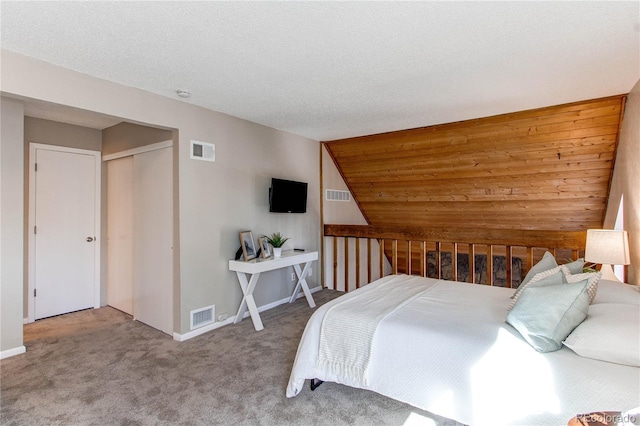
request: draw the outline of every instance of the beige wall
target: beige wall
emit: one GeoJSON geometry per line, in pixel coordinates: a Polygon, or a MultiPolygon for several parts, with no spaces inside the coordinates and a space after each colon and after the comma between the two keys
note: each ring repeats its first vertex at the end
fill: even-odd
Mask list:
{"type": "MultiPolygon", "coordinates": [[[[339,224],[366,225],[367,222],[354,199],[352,194],[350,202],[336,201],[324,201],[323,209],[324,213],[323,220],[325,224],[339,224]]],[[[323,190],[331,189],[348,191],[348,188],[326,148],[323,145],[322,149],[323,179],[323,190]]]]}
{"type": "MultiPolygon", "coordinates": [[[[257,236],[278,231],[292,238],[285,248],[300,247],[319,251],[319,177],[318,142],[178,101],[96,78],[2,50],[2,66],[0,78],[0,89],[6,93],[101,113],[154,127],[176,129],[178,161],[177,168],[178,203],[174,212],[179,224],[177,259],[179,275],[176,279],[179,294],[180,316],[173,328],[181,334],[189,332],[189,311],[212,304],[216,304],[216,315],[224,313],[234,316],[241,299],[241,292],[234,274],[228,271],[228,262],[239,246],[238,231],[249,229],[257,236]],[[309,182],[307,214],[272,214],[268,212],[268,189],[271,177],[279,177],[309,182]],[[189,143],[192,139],[216,144],[216,163],[189,159],[189,143]]],[[[284,299],[294,287],[288,270],[263,274],[255,294],[258,306],[284,299]]],[[[313,275],[308,281],[311,287],[317,286],[318,265],[314,265],[313,275]]]]}
{"type": "Polygon", "coordinates": [[[23,138],[24,127],[23,120],[24,109],[21,103],[1,97],[0,109],[0,271],[0,357],[9,355],[23,349],[23,335],[22,331],[23,315],[23,233],[24,223],[23,138]]]}
{"type": "Polygon", "coordinates": [[[170,130],[166,130],[139,125],[131,123],[119,123],[119,124],[102,130],[102,154],[107,155],[148,145],[173,139],[173,132],[170,130]]]}
{"type": "Polygon", "coordinates": [[[101,151],[102,137],[100,130],[53,121],[25,116],[24,123],[24,137],[26,148],[26,153],[28,153],[28,143],[32,142],[88,150],[101,151]]]}
{"type": "Polygon", "coordinates": [[[640,82],[639,80],[629,94],[627,101],[624,118],[622,124],[613,178],[609,198],[609,202],[603,228],[610,229],[614,227],[621,196],[624,195],[624,228],[629,232],[631,263],[628,268],[627,282],[640,286],[640,82]]]}

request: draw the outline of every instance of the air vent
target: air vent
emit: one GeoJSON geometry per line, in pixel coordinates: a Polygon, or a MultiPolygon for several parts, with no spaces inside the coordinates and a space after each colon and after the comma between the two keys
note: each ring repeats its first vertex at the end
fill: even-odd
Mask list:
{"type": "Polygon", "coordinates": [[[191,330],[210,324],[214,322],[215,314],[215,304],[207,307],[196,310],[190,311],[191,323],[191,330]]]}
{"type": "Polygon", "coordinates": [[[191,140],[191,153],[190,158],[193,159],[206,161],[215,162],[215,146],[214,144],[191,140]]]}
{"type": "Polygon", "coordinates": [[[341,201],[346,202],[350,201],[350,192],[348,191],[339,190],[327,189],[326,192],[326,200],[329,201],[341,201]]]}

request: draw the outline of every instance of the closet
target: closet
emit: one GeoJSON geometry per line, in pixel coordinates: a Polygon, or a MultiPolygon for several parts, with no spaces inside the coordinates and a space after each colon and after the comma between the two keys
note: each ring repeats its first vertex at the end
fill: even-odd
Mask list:
{"type": "Polygon", "coordinates": [[[173,328],[173,159],[171,140],[104,157],[107,162],[107,304],[131,315],[137,320],[166,333],[172,334],[173,328]]]}

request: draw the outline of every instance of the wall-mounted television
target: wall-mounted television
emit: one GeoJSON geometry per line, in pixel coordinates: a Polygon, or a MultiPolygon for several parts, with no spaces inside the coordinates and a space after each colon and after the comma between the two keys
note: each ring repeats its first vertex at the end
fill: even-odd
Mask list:
{"type": "Polygon", "coordinates": [[[307,183],[281,179],[276,178],[272,178],[271,187],[269,190],[269,200],[270,212],[279,213],[306,213],[307,191],[307,183]]]}

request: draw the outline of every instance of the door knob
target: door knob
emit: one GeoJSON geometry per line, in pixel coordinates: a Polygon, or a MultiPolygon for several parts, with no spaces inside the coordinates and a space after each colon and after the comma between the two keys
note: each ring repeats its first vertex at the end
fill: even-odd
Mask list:
{"type": "Polygon", "coordinates": [[[86,241],[89,242],[95,241],[94,240],[94,238],[92,237],[87,237],[86,241]]]}

